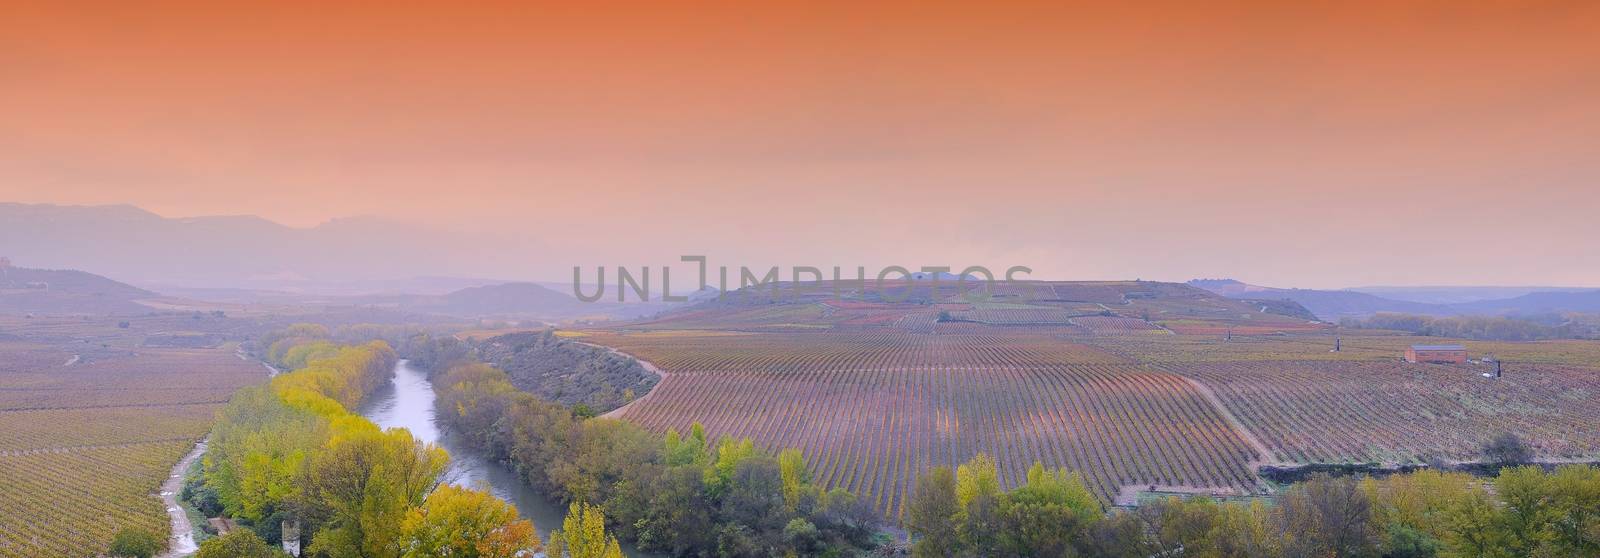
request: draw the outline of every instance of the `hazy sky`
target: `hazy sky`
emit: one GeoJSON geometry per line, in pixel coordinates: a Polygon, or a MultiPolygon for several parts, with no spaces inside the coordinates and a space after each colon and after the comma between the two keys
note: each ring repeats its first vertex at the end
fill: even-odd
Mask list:
{"type": "Polygon", "coordinates": [[[1038,277],[1183,279],[1227,275],[1262,284],[1324,287],[1369,284],[1600,284],[1600,2],[1343,2],[1290,8],[1283,2],[1126,2],[1134,8],[1044,3],[845,2],[696,4],[672,2],[454,4],[285,2],[0,2],[0,201],[82,204],[131,203],[168,216],[252,213],[298,227],[353,214],[541,242],[506,242],[504,275],[567,278],[572,265],[666,265],[682,254],[708,254],[714,265],[1029,265],[1038,277]]]}

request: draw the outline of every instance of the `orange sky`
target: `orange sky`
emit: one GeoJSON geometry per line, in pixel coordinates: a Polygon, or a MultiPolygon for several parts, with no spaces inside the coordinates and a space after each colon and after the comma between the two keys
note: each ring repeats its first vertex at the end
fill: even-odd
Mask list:
{"type": "Polygon", "coordinates": [[[1226,275],[1259,283],[1302,286],[1443,283],[1600,285],[1600,4],[1592,2],[1346,2],[1287,8],[1284,2],[1128,2],[1133,8],[1047,3],[586,3],[422,4],[294,2],[0,2],[0,201],[135,204],[169,216],[252,213],[300,227],[347,215],[374,215],[543,243],[508,242],[500,275],[560,279],[575,265],[666,265],[682,254],[706,254],[729,265],[1028,265],[1047,277],[1172,279],[1226,275]]]}

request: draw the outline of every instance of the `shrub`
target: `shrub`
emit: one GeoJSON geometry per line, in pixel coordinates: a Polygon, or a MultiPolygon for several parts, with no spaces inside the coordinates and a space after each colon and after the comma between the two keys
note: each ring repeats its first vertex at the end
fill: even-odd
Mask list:
{"type": "Polygon", "coordinates": [[[115,535],[108,549],[108,554],[115,557],[128,558],[150,558],[164,548],[163,540],[157,535],[146,530],[137,528],[124,528],[115,535]]]}
{"type": "Polygon", "coordinates": [[[201,544],[194,558],[278,558],[286,555],[282,552],[270,546],[254,532],[248,529],[236,529],[227,534],[220,537],[208,540],[201,544]]]}
{"type": "Polygon", "coordinates": [[[1487,462],[1504,466],[1520,464],[1530,462],[1533,456],[1533,450],[1521,437],[1507,431],[1497,436],[1484,445],[1482,451],[1487,462]]]}

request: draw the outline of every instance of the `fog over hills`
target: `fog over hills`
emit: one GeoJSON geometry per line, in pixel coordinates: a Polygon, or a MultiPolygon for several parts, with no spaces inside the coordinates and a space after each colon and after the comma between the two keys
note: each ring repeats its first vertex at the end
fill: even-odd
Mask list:
{"type": "Polygon", "coordinates": [[[137,301],[157,298],[158,294],[97,275],[75,270],[32,269],[14,266],[7,260],[0,260],[0,313],[51,313],[122,314],[148,312],[151,308],[137,301]]]}
{"type": "Polygon", "coordinates": [[[1600,312],[1600,289],[1564,287],[1373,287],[1345,290],[1292,289],[1258,286],[1231,279],[1195,279],[1187,283],[1231,298],[1246,299],[1285,299],[1297,302],[1324,320],[1333,321],[1347,317],[1363,317],[1378,313],[1399,313],[1438,316],[1477,315],[1519,315],[1573,312],[1591,313],[1600,312]],[[1395,296],[1450,301],[1434,303],[1380,296],[1392,292],[1395,296]]]}
{"type": "MultiPolygon", "coordinates": [[[[293,228],[253,216],[219,216],[188,218],[166,218],[130,205],[98,206],[67,206],[0,203],[0,256],[9,256],[17,265],[38,268],[85,269],[137,285],[185,288],[230,288],[330,292],[343,283],[386,281],[423,276],[472,276],[488,270],[495,259],[478,256],[492,249],[460,236],[374,218],[337,219],[312,228],[293,228]]],[[[489,281],[460,281],[430,289],[439,292],[495,282],[489,281]]],[[[381,284],[355,290],[384,289],[381,284]]],[[[414,287],[391,290],[416,292],[414,287]]]]}

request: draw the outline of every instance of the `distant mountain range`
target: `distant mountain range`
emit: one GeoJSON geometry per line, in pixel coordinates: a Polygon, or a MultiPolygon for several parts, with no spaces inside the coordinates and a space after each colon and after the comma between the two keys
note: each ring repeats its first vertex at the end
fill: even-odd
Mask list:
{"type": "Polygon", "coordinates": [[[337,219],[312,228],[293,228],[253,216],[221,216],[169,219],[130,205],[98,206],[70,206],[0,203],[0,256],[8,256],[19,265],[43,268],[85,268],[138,285],[184,288],[216,288],[278,290],[330,294],[341,285],[437,274],[442,269],[471,276],[484,268],[488,248],[455,236],[374,218],[337,219]]]}
{"type": "Polygon", "coordinates": [[[1232,279],[1195,279],[1187,283],[1230,298],[1243,299],[1286,299],[1299,303],[1326,322],[1348,317],[1363,317],[1382,312],[1389,312],[1441,316],[1468,315],[1526,315],[1546,313],[1580,312],[1587,313],[1600,312],[1600,289],[1520,287],[1370,287],[1357,290],[1327,290],[1275,288],[1248,284],[1232,279]],[[1445,303],[1405,300],[1379,295],[1374,292],[1405,296],[1457,301],[1445,303]],[[1505,295],[1500,298],[1487,298],[1495,295],[1505,295]]]}

